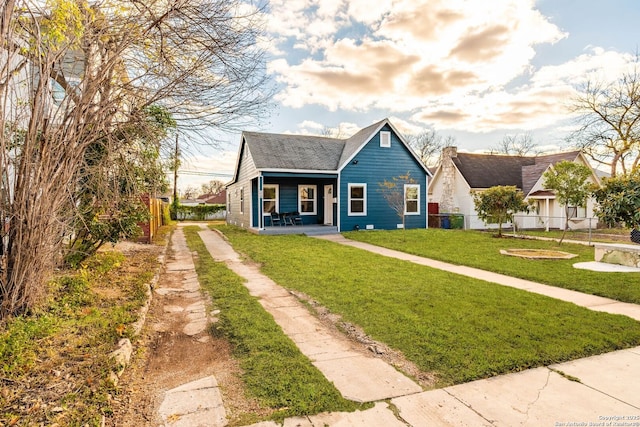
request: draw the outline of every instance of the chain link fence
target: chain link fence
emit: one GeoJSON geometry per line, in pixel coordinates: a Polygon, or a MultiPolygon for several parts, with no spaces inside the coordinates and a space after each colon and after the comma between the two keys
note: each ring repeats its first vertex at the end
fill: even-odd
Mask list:
{"type": "MultiPolygon", "coordinates": [[[[540,231],[564,230],[565,224],[565,217],[560,216],[526,215],[514,215],[513,220],[502,224],[503,232],[517,234],[525,234],[529,230],[540,231]]],[[[457,229],[498,230],[498,224],[487,224],[476,215],[465,215],[457,213],[446,213],[442,214],[429,214],[429,228],[457,229]]],[[[597,231],[598,221],[597,217],[586,217],[582,218],[570,218],[568,224],[568,231],[584,232],[587,236],[588,240],[591,241],[591,235],[597,231]]]]}

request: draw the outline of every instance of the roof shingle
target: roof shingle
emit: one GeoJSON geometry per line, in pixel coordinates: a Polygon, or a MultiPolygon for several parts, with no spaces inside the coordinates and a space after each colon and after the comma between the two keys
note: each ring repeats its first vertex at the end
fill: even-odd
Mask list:
{"type": "Polygon", "coordinates": [[[314,136],[244,132],[243,135],[256,167],[260,169],[307,170],[336,170],[345,145],[344,141],[339,139],[314,136]]]}
{"type": "Polygon", "coordinates": [[[452,160],[471,188],[489,188],[495,186],[515,186],[527,194],[550,165],[564,160],[573,161],[579,156],[579,151],[567,152],[533,157],[484,154],[458,153],[452,160]]]}

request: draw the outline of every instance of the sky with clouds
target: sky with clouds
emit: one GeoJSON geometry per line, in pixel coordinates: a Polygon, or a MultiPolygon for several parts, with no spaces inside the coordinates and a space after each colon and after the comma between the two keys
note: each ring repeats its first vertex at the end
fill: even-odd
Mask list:
{"type": "MultiPolygon", "coordinates": [[[[344,137],[376,121],[387,117],[405,136],[431,128],[443,136],[452,136],[460,150],[472,152],[486,150],[497,145],[505,135],[528,133],[539,146],[549,150],[563,148],[563,139],[572,124],[568,107],[577,87],[589,78],[600,80],[615,78],[634,58],[640,42],[640,0],[490,0],[270,0],[265,12],[269,39],[265,46],[268,52],[267,70],[276,89],[271,115],[251,129],[264,132],[318,134],[327,129],[339,129],[344,137]]],[[[187,160],[185,168],[206,173],[232,173],[241,133],[221,135],[219,150],[205,150],[187,160]]],[[[179,179],[179,188],[225,177],[185,175],[179,179]]]]}

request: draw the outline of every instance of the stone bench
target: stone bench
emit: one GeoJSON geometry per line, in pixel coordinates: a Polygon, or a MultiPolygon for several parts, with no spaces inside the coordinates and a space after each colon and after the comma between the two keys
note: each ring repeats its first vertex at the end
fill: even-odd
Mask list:
{"type": "Polygon", "coordinates": [[[595,261],[632,267],[640,268],[640,245],[624,244],[616,244],[594,243],[595,251],[595,261]]]}

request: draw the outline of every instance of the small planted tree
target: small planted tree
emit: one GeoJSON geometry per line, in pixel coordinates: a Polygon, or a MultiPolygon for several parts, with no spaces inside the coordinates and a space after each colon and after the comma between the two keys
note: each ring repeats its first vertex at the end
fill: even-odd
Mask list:
{"type": "Polygon", "coordinates": [[[592,191],[592,184],[586,181],[591,174],[591,170],[585,165],[569,161],[561,161],[553,166],[543,174],[544,183],[544,187],[555,191],[556,200],[565,207],[565,223],[563,233],[559,243],[561,244],[568,228],[569,220],[569,206],[581,207],[585,206],[588,198],[592,191]]]}
{"type": "Polygon", "coordinates": [[[407,211],[414,211],[417,207],[411,204],[418,203],[418,188],[416,187],[417,181],[411,177],[409,171],[405,174],[394,177],[390,180],[384,180],[379,183],[379,191],[383,196],[387,203],[398,216],[402,222],[403,230],[405,227],[405,219],[407,211]]]}
{"type": "Polygon", "coordinates": [[[525,212],[529,210],[529,205],[525,202],[523,193],[514,186],[495,186],[481,192],[473,193],[475,209],[480,219],[487,223],[498,224],[498,232],[497,237],[502,237],[502,224],[512,221],[514,214],[518,212],[525,212]]]}
{"type": "Polygon", "coordinates": [[[622,176],[609,178],[604,180],[604,185],[593,193],[597,203],[595,210],[596,216],[608,226],[612,226],[621,223],[630,228],[636,230],[640,229],[640,169],[637,169],[634,173],[622,176]]]}

